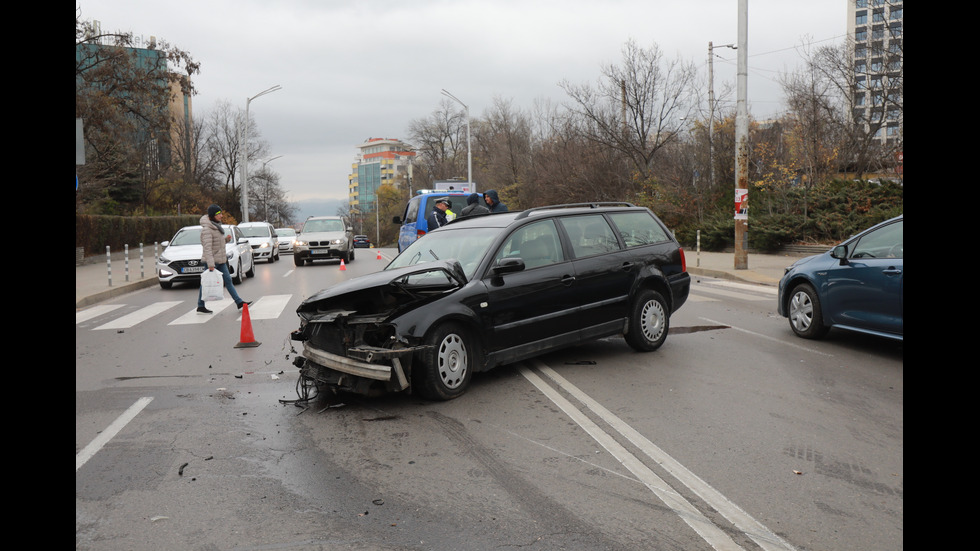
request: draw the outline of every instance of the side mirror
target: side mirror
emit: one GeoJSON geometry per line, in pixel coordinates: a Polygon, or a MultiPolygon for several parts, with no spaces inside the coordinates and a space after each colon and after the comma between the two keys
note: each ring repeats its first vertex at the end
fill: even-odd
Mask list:
{"type": "Polygon", "coordinates": [[[503,258],[495,263],[492,268],[492,272],[496,275],[507,273],[522,271],[525,269],[525,262],[520,258],[503,258]]]}
{"type": "Polygon", "coordinates": [[[846,245],[839,245],[833,248],[831,253],[831,257],[840,260],[841,265],[847,264],[847,260],[848,252],[846,245]]]}
{"type": "Polygon", "coordinates": [[[161,246],[164,248],[168,247],[170,243],[169,241],[165,241],[161,243],[161,246]]]}

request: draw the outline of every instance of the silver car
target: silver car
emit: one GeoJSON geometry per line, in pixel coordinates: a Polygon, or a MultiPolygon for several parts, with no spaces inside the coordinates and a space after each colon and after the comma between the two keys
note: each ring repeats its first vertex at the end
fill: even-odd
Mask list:
{"type": "MultiPolygon", "coordinates": [[[[182,227],[170,241],[163,242],[164,251],[156,260],[156,271],[161,288],[170,289],[174,283],[184,281],[198,283],[202,272],[208,269],[203,259],[203,248],[201,242],[201,225],[182,227]]],[[[254,277],[254,262],[251,247],[248,240],[236,226],[222,225],[224,231],[233,237],[226,245],[229,271],[235,284],[242,283],[244,277],[254,277]]]]}
{"type": "Polygon", "coordinates": [[[354,258],[353,229],[345,217],[337,216],[316,216],[307,219],[302,230],[294,242],[293,263],[298,267],[315,260],[326,259],[340,259],[350,263],[354,258]]]}

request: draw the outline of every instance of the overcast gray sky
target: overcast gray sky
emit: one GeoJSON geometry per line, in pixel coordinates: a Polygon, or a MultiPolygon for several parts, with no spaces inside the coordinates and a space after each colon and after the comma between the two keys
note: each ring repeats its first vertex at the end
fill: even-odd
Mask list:
{"type": "MultiPolygon", "coordinates": [[[[642,48],[656,43],[668,59],[678,56],[697,63],[706,76],[708,41],[718,45],[737,42],[737,0],[255,0],[75,0],[83,19],[100,21],[104,32],[119,30],[167,41],[189,52],[201,65],[194,105],[195,114],[202,117],[220,100],[244,108],[246,99],[278,84],[282,89],[252,101],[250,110],[275,160],[268,165],[279,173],[290,200],[346,198],[348,177],[358,144],[372,137],[407,139],[409,121],[429,116],[439,106],[444,88],[469,105],[471,116],[480,117],[496,97],[511,101],[514,108],[530,110],[537,99],[559,103],[568,100],[559,82],[595,83],[602,65],[621,61],[622,46],[632,37],[642,48]]],[[[750,113],[760,119],[782,111],[778,75],[799,64],[798,47],[805,42],[825,44],[843,41],[846,30],[846,0],[752,0],[748,2],[748,94],[750,113]]],[[[736,82],[736,51],[715,48],[715,90],[736,82]]]]}

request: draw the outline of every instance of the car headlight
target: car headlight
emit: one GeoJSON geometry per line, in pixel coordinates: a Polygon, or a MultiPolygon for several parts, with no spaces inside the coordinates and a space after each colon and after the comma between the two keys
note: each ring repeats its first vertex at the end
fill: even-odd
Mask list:
{"type": "Polygon", "coordinates": [[[163,264],[169,264],[170,262],[170,260],[164,256],[162,255],[158,257],[158,262],[162,263],[163,264]]]}
{"type": "Polygon", "coordinates": [[[297,240],[293,242],[294,246],[306,246],[307,242],[301,240],[297,240]]]}
{"type": "Polygon", "coordinates": [[[333,244],[339,245],[344,243],[344,240],[342,239],[337,239],[332,241],[333,244]]]}

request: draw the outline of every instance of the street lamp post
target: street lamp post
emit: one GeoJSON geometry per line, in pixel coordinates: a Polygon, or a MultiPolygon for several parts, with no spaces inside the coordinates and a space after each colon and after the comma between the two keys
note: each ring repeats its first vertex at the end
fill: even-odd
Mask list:
{"type": "Polygon", "coordinates": [[[240,162],[242,166],[242,212],[243,222],[249,222],[248,203],[248,145],[249,123],[249,106],[252,100],[267,94],[281,89],[281,85],[276,85],[265,90],[246,100],[245,120],[243,126],[243,144],[240,162]]]}
{"type": "MultiPolygon", "coordinates": [[[[713,84],[713,52],[714,46],[709,40],[708,48],[709,52],[708,59],[709,93],[709,132],[708,136],[709,148],[709,185],[713,188],[715,181],[715,169],[713,161],[713,129],[714,123],[713,116],[715,108],[715,104],[713,84]]],[[[726,44],[717,47],[722,48],[728,48],[737,49],[736,44],[726,44]]]]}
{"type": "Polygon", "coordinates": [[[472,161],[471,152],[470,129],[470,122],[469,109],[467,105],[450,93],[443,88],[440,93],[454,100],[464,107],[466,115],[467,141],[467,181],[470,186],[473,187],[472,176],[472,161]]]}
{"type": "MultiPolygon", "coordinates": [[[[281,157],[284,155],[279,155],[262,161],[262,171],[265,175],[268,180],[266,181],[271,181],[271,178],[267,172],[266,173],[267,165],[271,162],[281,157]]],[[[265,214],[266,221],[270,221],[269,220],[268,206],[269,198],[267,194],[264,198],[264,202],[265,214]]],[[[269,189],[266,187],[266,191],[269,189]]]]}

